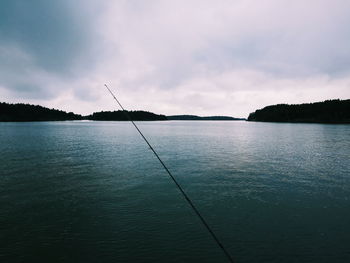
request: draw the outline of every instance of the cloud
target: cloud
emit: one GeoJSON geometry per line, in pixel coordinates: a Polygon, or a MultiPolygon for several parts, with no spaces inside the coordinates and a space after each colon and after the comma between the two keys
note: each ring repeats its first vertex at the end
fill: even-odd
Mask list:
{"type": "Polygon", "coordinates": [[[78,10],[74,10],[74,6],[70,4],[70,1],[64,0],[60,1],[50,2],[43,0],[26,1],[20,0],[13,0],[9,1],[2,1],[1,6],[0,20],[1,44],[14,45],[18,48],[31,55],[37,67],[44,68],[48,71],[53,71],[57,73],[64,73],[68,72],[75,66],[76,58],[82,56],[82,52],[86,51],[88,47],[85,43],[89,40],[87,19],[82,19],[78,17],[78,10]]]}
{"type": "Polygon", "coordinates": [[[107,82],[116,89],[128,108],[150,110],[161,113],[172,114],[184,113],[205,115],[224,114],[244,117],[257,108],[274,103],[295,103],[337,98],[349,98],[350,92],[349,80],[350,76],[350,28],[350,2],[343,0],[316,0],[304,1],[268,0],[264,1],[242,0],[231,1],[223,0],[213,2],[208,0],[150,1],[109,1],[102,4],[98,1],[60,1],[53,4],[43,0],[29,1],[2,1],[0,11],[0,89],[9,101],[21,99],[83,113],[98,110],[116,109],[114,103],[103,89],[103,84],[107,82]]]}
{"type": "Polygon", "coordinates": [[[75,6],[72,1],[64,0],[52,3],[44,0],[25,1],[21,0],[13,0],[9,1],[2,1],[0,5],[0,86],[5,94],[5,89],[9,101],[36,101],[40,103],[60,96],[71,84],[81,80],[82,76],[91,72],[97,60],[97,46],[94,40],[95,32],[89,18],[92,14],[92,5],[88,0],[86,5],[75,6]]]}

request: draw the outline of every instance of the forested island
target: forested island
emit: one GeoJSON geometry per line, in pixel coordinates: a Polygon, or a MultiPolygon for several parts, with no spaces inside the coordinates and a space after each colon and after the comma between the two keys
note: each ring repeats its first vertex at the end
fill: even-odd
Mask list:
{"type": "MultiPolygon", "coordinates": [[[[94,120],[115,121],[127,121],[128,119],[123,111],[119,110],[117,111],[106,111],[96,112],[91,115],[87,116],[86,115],[86,119],[90,120],[94,120]]],[[[167,117],[164,115],[160,115],[145,111],[128,111],[129,115],[133,121],[150,121],[163,120],[167,120],[167,117]]]]}
{"type": "Polygon", "coordinates": [[[262,109],[257,110],[249,115],[248,121],[273,122],[291,122],[314,123],[350,123],[350,100],[327,100],[323,102],[310,103],[302,104],[295,104],[291,105],[285,104],[281,104],[268,106],[262,109]]]}
{"type": "Polygon", "coordinates": [[[68,113],[64,111],[53,109],[51,109],[37,105],[24,104],[22,103],[17,104],[1,103],[0,101],[0,121],[5,122],[14,121],[12,122],[29,121],[52,121],[75,120],[80,120],[84,118],[80,115],[71,112],[68,113]]]}
{"type": "Polygon", "coordinates": [[[173,115],[171,116],[167,116],[167,119],[170,120],[231,120],[229,121],[236,120],[245,120],[247,119],[241,118],[237,118],[226,116],[207,116],[203,117],[194,115],[173,115]]]}

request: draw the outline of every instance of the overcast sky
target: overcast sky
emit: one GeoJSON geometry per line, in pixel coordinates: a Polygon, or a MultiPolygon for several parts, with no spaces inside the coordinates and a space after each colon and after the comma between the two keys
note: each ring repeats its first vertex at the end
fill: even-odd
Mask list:
{"type": "Polygon", "coordinates": [[[166,114],[226,115],[238,117],[245,117],[254,110],[271,104],[312,102],[338,98],[350,99],[350,0],[344,0],[196,0],[156,1],[150,0],[118,0],[114,1],[88,0],[62,0],[58,1],[36,0],[1,0],[0,5],[0,101],[11,102],[26,102],[86,114],[102,110],[117,110],[117,106],[102,84],[107,83],[127,109],[139,109],[166,114]]]}

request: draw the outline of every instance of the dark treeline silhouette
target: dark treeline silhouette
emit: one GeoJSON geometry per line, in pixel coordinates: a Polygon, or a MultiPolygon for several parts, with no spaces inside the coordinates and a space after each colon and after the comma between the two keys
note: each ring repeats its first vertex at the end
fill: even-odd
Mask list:
{"type": "MultiPolygon", "coordinates": [[[[114,111],[108,111],[94,112],[93,114],[86,116],[82,116],[71,112],[67,113],[67,112],[55,109],[51,109],[37,105],[24,104],[20,103],[18,104],[0,103],[0,121],[53,121],[76,120],[85,120],[108,121],[126,121],[128,120],[122,110],[114,111]]],[[[181,115],[167,116],[144,111],[128,111],[129,115],[131,116],[132,120],[139,121],[178,120],[245,120],[226,116],[213,116],[203,117],[192,115],[181,115]]]]}
{"type": "MultiPolygon", "coordinates": [[[[127,121],[128,119],[123,111],[119,110],[117,111],[106,111],[96,112],[91,115],[87,116],[86,118],[90,120],[95,120],[116,121],[127,121]]],[[[167,120],[167,119],[165,115],[160,115],[145,111],[128,111],[129,114],[132,120],[139,121],[150,121],[163,120],[167,120]]]]}
{"type": "Polygon", "coordinates": [[[167,116],[167,119],[170,120],[246,120],[243,118],[237,118],[226,116],[208,116],[204,117],[193,115],[173,115],[171,116],[167,116]]]}
{"type": "MultiPolygon", "coordinates": [[[[1,103],[0,101],[0,121],[7,122],[14,121],[12,122],[33,121],[53,121],[76,120],[90,120],[123,121],[128,120],[123,112],[124,111],[108,111],[96,112],[92,114],[87,116],[83,116],[70,112],[68,113],[64,111],[53,109],[51,109],[37,105],[23,104],[21,103],[17,104],[1,103]]],[[[150,112],[144,111],[127,111],[133,120],[142,121],[168,120],[165,115],[158,115],[150,112]]]]}
{"type": "Polygon", "coordinates": [[[71,112],[68,113],[60,110],[46,108],[41,106],[36,105],[24,104],[21,103],[17,104],[0,103],[0,121],[52,121],[75,120],[81,120],[83,116],[75,114],[71,112]]]}
{"type": "MultiPolygon", "coordinates": [[[[326,100],[328,101],[307,104],[291,105],[283,104],[268,106],[262,109],[258,110],[248,116],[248,121],[283,122],[303,122],[326,123],[350,123],[350,100],[326,100]]],[[[51,109],[36,105],[24,104],[20,103],[18,104],[0,103],[0,121],[53,121],[76,120],[116,121],[124,121],[128,120],[123,111],[108,111],[96,112],[87,116],[83,116],[76,114],[55,109],[51,109]]],[[[176,115],[170,116],[160,115],[145,111],[127,111],[133,120],[140,121],[173,120],[245,120],[226,116],[214,116],[202,117],[194,115],[176,115]]]]}
{"type": "Polygon", "coordinates": [[[281,104],[269,106],[259,110],[257,110],[249,115],[248,121],[278,122],[300,122],[323,123],[350,123],[350,100],[327,100],[322,102],[303,104],[290,105],[286,104],[281,104]]]}

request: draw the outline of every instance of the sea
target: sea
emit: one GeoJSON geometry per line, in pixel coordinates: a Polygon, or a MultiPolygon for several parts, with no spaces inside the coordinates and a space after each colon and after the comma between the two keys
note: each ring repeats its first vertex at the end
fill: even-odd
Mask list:
{"type": "MultiPolygon", "coordinates": [[[[228,262],[224,254],[182,195],[145,142],[129,122],[77,121],[49,122],[0,123],[0,262],[224,262],[228,262]]],[[[350,125],[305,124],[287,123],[267,123],[236,121],[156,121],[152,122],[136,122],[139,127],[230,254],[235,262],[350,262],[350,125]]]]}

